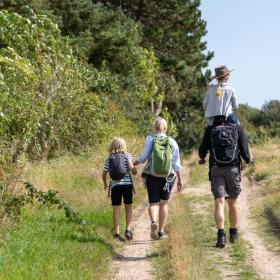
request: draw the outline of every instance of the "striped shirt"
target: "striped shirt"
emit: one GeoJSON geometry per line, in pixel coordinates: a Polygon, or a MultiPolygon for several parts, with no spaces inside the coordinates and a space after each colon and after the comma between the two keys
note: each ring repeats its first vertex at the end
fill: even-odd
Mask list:
{"type": "MultiPolygon", "coordinates": [[[[115,180],[111,179],[110,184],[109,184],[112,189],[112,187],[121,186],[133,185],[132,181],[129,169],[128,168],[128,161],[132,161],[132,158],[130,154],[126,153],[124,155],[125,162],[126,174],[124,178],[120,180],[115,180]]],[[[104,167],[103,172],[108,173],[109,171],[109,157],[105,162],[105,163],[104,167]]]]}

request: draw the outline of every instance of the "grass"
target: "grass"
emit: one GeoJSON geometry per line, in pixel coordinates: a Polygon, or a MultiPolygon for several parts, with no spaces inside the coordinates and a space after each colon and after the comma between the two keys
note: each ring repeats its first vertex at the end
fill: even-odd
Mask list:
{"type": "Polygon", "coordinates": [[[203,183],[208,181],[209,177],[208,176],[208,164],[206,160],[206,164],[202,165],[201,166],[198,162],[197,152],[193,152],[190,157],[189,161],[190,171],[189,185],[192,186],[196,186],[203,183]]]}
{"type": "Polygon", "coordinates": [[[160,250],[160,256],[154,260],[154,265],[156,269],[157,279],[210,279],[221,279],[219,273],[213,264],[212,265],[208,258],[211,250],[209,244],[213,244],[213,235],[210,224],[201,222],[193,213],[190,204],[192,199],[185,196],[178,196],[172,200],[168,227],[169,239],[161,241],[159,246],[160,250]]]}
{"type": "Polygon", "coordinates": [[[255,186],[257,186],[253,210],[252,215],[255,219],[258,225],[258,232],[263,237],[270,249],[280,254],[279,242],[280,238],[280,178],[279,174],[280,166],[280,140],[275,140],[258,146],[254,147],[253,152],[256,164],[248,170],[247,175],[255,182],[255,186]]]}
{"type": "Polygon", "coordinates": [[[108,274],[108,266],[111,256],[114,252],[114,246],[109,242],[110,230],[106,229],[106,235],[98,235],[93,227],[103,227],[106,223],[110,224],[110,214],[107,210],[102,213],[98,211],[90,213],[92,217],[93,225],[84,227],[76,224],[67,222],[62,213],[52,210],[31,208],[33,209],[26,209],[12,231],[6,234],[1,241],[0,258],[0,275],[1,279],[100,279],[108,274]]]}
{"type": "MultiPolygon", "coordinates": [[[[156,248],[159,252],[159,256],[153,260],[157,278],[162,280],[169,279],[204,280],[219,279],[223,278],[221,271],[229,266],[231,271],[238,274],[238,279],[247,280],[259,279],[254,271],[246,262],[247,256],[246,247],[244,242],[241,237],[240,241],[232,245],[228,244],[226,248],[220,251],[214,247],[216,240],[216,233],[215,224],[213,216],[213,199],[209,191],[209,195],[189,196],[183,195],[174,197],[170,204],[170,215],[167,228],[169,236],[168,240],[163,240],[156,248]],[[227,251],[230,259],[224,259],[223,250],[227,251]]],[[[197,164],[196,156],[192,156],[190,160],[191,164],[191,168],[190,187],[199,187],[200,184],[208,181],[208,166],[202,166],[197,164]]],[[[228,228],[228,224],[226,224],[226,232],[228,228]]]]}
{"type": "MultiPolygon", "coordinates": [[[[59,195],[75,208],[86,222],[84,225],[68,222],[64,215],[63,210],[43,207],[37,204],[26,206],[18,221],[0,229],[0,279],[102,279],[110,277],[110,262],[118,245],[112,240],[112,211],[109,198],[103,190],[103,186],[100,178],[104,161],[107,155],[106,146],[100,146],[93,151],[79,156],[69,155],[47,162],[26,165],[25,175],[26,179],[32,182],[37,189],[45,191],[51,189],[59,191],[59,195]]],[[[136,193],[134,206],[144,199],[145,191],[139,177],[135,179],[136,193]]],[[[142,139],[132,139],[128,150],[132,155],[136,155],[142,145],[142,139]]],[[[124,217],[122,217],[122,232],[124,229],[124,217]]]]}

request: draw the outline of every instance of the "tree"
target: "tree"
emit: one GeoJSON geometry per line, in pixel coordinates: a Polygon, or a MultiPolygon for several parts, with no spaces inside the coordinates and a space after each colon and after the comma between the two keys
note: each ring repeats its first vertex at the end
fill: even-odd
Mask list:
{"type": "Polygon", "coordinates": [[[201,18],[201,13],[199,10],[200,0],[193,0],[182,1],[178,0],[162,1],[129,0],[115,1],[103,0],[104,4],[120,9],[126,14],[135,20],[141,23],[143,31],[143,40],[142,45],[147,48],[153,48],[160,64],[160,71],[157,80],[158,94],[163,96],[163,107],[166,106],[169,110],[178,127],[178,139],[181,145],[185,148],[190,148],[197,144],[204,126],[202,104],[203,93],[210,75],[209,71],[203,74],[203,70],[207,65],[214,53],[206,53],[206,43],[201,41],[206,32],[206,23],[201,18]]]}

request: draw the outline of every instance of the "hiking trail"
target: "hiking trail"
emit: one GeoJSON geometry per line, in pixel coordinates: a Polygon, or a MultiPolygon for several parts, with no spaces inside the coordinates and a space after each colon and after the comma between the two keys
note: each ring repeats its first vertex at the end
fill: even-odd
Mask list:
{"type": "MultiPolygon", "coordinates": [[[[257,226],[251,217],[250,212],[250,202],[253,200],[255,188],[244,175],[242,181],[242,191],[238,200],[238,208],[240,220],[239,221],[239,226],[242,239],[246,241],[247,257],[247,262],[254,270],[260,278],[265,280],[280,279],[280,256],[268,249],[263,240],[257,233],[257,226]]],[[[227,246],[221,250],[214,249],[212,252],[215,257],[215,262],[221,262],[218,267],[222,275],[223,279],[239,279],[238,272],[235,267],[231,264],[233,261],[227,246]]],[[[191,196],[196,196],[211,195],[210,183],[208,182],[195,187],[185,189],[183,192],[191,196]]],[[[193,202],[192,206],[195,214],[199,215],[203,215],[207,209],[203,203],[199,204],[193,202]]],[[[217,230],[213,226],[213,232],[217,230]]],[[[211,209],[214,210],[214,204],[211,209]]]]}
{"type": "MultiPolygon", "coordinates": [[[[113,275],[112,280],[151,280],[155,279],[153,268],[150,262],[151,252],[153,242],[150,238],[150,225],[147,207],[147,202],[142,202],[134,211],[134,221],[132,225],[134,233],[134,242],[120,249],[113,261],[112,267],[113,275]]],[[[260,278],[265,280],[280,279],[280,256],[268,249],[265,245],[261,237],[257,235],[257,227],[250,215],[250,200],[254,194],[254,190],[247,178],[243,177],[242,187],[242,191],[238,201],[238,205],[240,216],[240,226],[241,238],[246,241],[247,253],[247,263],[253,268],[260,278]]],[[[239,271],[234,265],[234,261],[230,253],[229,243],[224,249],[216,249],[211,243],[211,257],[215,266],[219,269],[222,279],[230,279],[232,280],[239,279],[239,271]]],[[[190,169],[186,161],[184,161],[182,171],[182,178],[187,187],[181,193],[195,197],[212,196],[209,182],[205,182],[193,187],[188,187],[188,181],[190,169]]],[[[207,202],[202,201],[199,203],[195,202],[191,204],[195,215],[201,217],[209,211],[207,202]]],[[[213,234],[217,233],[216,232],[213,218],[213,234]]],[[[214,203],[211,207],[212,212],[214,210],[214,203]]],[[[178,194],[173,192],[173,196],[178,194]]]]}
{"type": "Polygon", "coordinates": [[[152,266],[148,259],[150,253],[152,241],[150,238],[150,225],[148,212],[147,208],[148,206],[147,202],[142,202],[134,211],[134,220],[132,224],[132,229],[134,234],[134,238],[133,243],[124,245],[117,254],[113,260],[112,269],[113,275],[112,279],[117,280],[137,280],[141,279],[146,280],[150,280],[154,279],[152,266]]]}
{"type": "MultiPolygon", "coordinates": [[[[157,242],[150,239],[150,221],[148,213],[148,203],[143,201],[134,211],[132,227],[134,235],[134,239],[132,243],[125,246],[119,250],[113,260],[112,267],[112,280],[151,280],[155,279],[153,268],[150,262],[152,246],[153,242],[157,242]]],[[[189,173],[188,165],[184,164],[182,170],[182,178],[184,183],[187,184],[189,173]]],[[[173,190],[176,190],[176,187],[174,186],[173,190]]]]}
{"type": "Polygon", "coordinates": [[[246,241],[247,245],[248,255],[248,261],[260,277],[265,280],[280,279],[280,256],[268,249],[263,240],[257,233],[257,227],[254,221],[250,216],[250,202],[254,196],[254,193],[256,189],[253,184],[251,184],[247,178],[243,177],[242,191],[239,202],[240,220],[240,228],[242,233],[242,238],[246,241]]]}
{"type": "MultiPolygon", "coordinates": [[[[210,245],[211,254],[211,258],[213,262],[221,275],[222,279],[228,279],[235,280],[239,279],[238,272],[234,266],[232,265],[233,261],[229,251],[228,246],[222,249],[218,249],[214,247],[215,243],[210,245]]],[[[193,187],[189,187],[187,183],[187,188],[183,189],[183,194],[189,195],[191,197],[197,197],[212,196],[210,188],[210,182],[205,182],[193,187]]],[[[201,200],[199,203],[195,202],[190,204],[192,208],[194,215],[200,217],[203,221],[204,214],[208,214],[209,208],[206,201],[201,200]]],[[[189,178],[190,169],[186,162],[183,167],[182,176],[185,178],[189,178]]],[[[216,234],[216,229],[214,225],[214,218],[213,220],[213,234],[216,234]]],[[[213,211],[214,205],[211,205],[211,211],[213,211]]]]}

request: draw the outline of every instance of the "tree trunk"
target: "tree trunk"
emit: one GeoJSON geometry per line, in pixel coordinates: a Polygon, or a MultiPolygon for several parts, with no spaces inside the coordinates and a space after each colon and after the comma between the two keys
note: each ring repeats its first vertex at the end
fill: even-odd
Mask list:
{"type": "Polygon", "coordinates": [[[139,21],[142,15],[142,13],[144,5],[144,0],[139,0],[138,3],[138,8],[136,12],[136,20],[139,21]]]}

